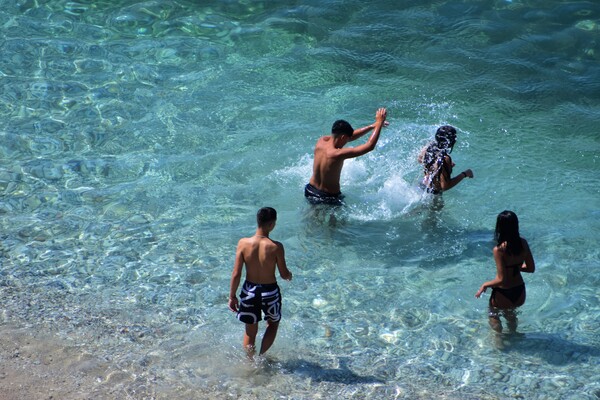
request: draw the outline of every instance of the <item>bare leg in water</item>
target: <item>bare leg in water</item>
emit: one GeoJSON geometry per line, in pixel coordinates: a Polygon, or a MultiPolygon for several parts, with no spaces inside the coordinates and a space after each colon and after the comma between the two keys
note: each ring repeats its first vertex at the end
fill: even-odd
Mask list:
{"type": "Polygon", "coordinates": [[[500,318],[500,311],[497,309],[490,307],[489,312],[489,319],[488,321],[491,328],[495,331],[499,333],[501,333],[503,328],[502,325],[500,318]]]}
{"type": "MultiPolygon", "coordinates": [[[[248,358],[253,359],[256,352],[256,347],[255,343],[258,330],[258,323],[254,324],[245,324],[245,331],[243,343],[244,348],[247,352],[248,358]]],[[[267,327],[262,339],[260,355],[264,354],[272,345],[274,342],[277,334],[279,322],[267,321],[267,327]]]]}
{"type": "Polygon", "coordinates": [[[490,327],[495,331],[499,333],[501,333],[503,328],[502,324],[500,320],[501,319],[494,318],[490,318],[489,321],[490,327]]]}
{"type": "Polygon", "coordinates": [[[492,292],[492,297],[490,301],[489,316],[489,323],[493,330],[501,334],[503,328],[500,319],[500,314],[502,314],[506,320],[508,328],[510,333],[516,333],[518,322],[516,308],[524,304],[525,300],[525,293],[524,290],[518,301],[514,302],[501,293],[496,293],[492,292]]]}
{"type": "Polygon", "coordinates": [[[277,334],[279,322],[267,321],[267,327],[262,340],[261,346],[260,355],[264,354],[272,345],[274,342],[277,334]]]}
{"type": "Polygon", "coordinates": [[[255,353],[255,343],[256,337],[258,330],[258,323],[253,324],[245,324],[245,332],[243,342],[244,349],[245,349],[249,358],[252,359],[255,353]]]}
{"type": "Polygon", "coordinates": [[[504,311],[504,316],[507,322],[507,327],[508,325],[509,332],[514,333],[516,332],[518,324],[517,314],[515,310],[513,309],[508,309],[504,311]]]}

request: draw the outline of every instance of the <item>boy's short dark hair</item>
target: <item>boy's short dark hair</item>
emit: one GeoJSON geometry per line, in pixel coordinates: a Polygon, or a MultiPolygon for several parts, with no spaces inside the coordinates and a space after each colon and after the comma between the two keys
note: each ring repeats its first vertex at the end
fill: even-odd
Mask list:
{"type": "Polygon", "coordinates": [[[275,209],[270,207],[262,207],[257,213],[257,222],[258,226],[262,226],[271,222],[276,221],[277,217],[277,213],[275,209]]]}
{"type": "Polygon", "coordinates": [[[354,135],[353,134],[354,130],[352,127],[347,121],[343,120],[336,120],[333,125],[331,133],[335,136],[345,135],[350,136],[354,135]]]}

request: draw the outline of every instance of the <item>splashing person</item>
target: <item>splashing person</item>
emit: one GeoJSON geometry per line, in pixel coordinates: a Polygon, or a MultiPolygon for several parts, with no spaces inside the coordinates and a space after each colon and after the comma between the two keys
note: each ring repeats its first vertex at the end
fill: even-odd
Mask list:
{"type": "Polygon", "coordinates": [[[450,154],[456,142],[456,129],[450,125],[445,125],[438,128],[434,140],[422,150],[418,158],[419,163],[423,164],[424,170],[424,177],[420,185],[421,188],[429,193],[435,194],[439,194],[454,187],[465,178],[473,178],[473,172],[469,169],[465,170],[456,176],[452,177],[453,168],[455,165],[451,159],[450,154]]]}
{"type": "Polygon", "coordinates": [[[489,325],[497,332],[502,332],[502,324],[500,320],[500,313],[503,313],[511,332],[515,332],[517,328],[517,319],[515,309],[523,305],[526,298],[525,284],[520,272],[531,273],[535,272],[535,263],[527,241],[520,236],[518,219],[516,214],[511,211],[503,211],[497,217],[495,232],[495,239],[496,245],[493,250],[493,254],[496,265],[496,277],[492,280],[483,283],[475,295],[478,299],[490,286],[492,290],[489,302],[489,325]]]}
{"type": "Polygon", "coordinates": [[[388,111],[384,108],[379,108],[376,112],[375,123],[355,130],[346,120],[336,120],[332,127],[331,135],[322,137],[317,141],[314,151],[313,173],[308,183],[305,187],[305,197],[312,204],[342,205],[343,196],[340,189],[340,177],[345,160],[361,156],[375,149],[382,128],[388,125],[386,119],[388,111]],[[367,142],[357,146],[348,148],[343,147],[350,141],[354,141],[372,130],[373,132],[367,142]]]}

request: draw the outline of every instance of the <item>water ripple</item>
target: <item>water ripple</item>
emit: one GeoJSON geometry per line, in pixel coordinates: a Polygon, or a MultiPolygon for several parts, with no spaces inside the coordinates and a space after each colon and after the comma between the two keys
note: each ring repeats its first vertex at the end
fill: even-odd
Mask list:
{"type": "Polygon", "coordinates": [[[116,384],[126,390],[155,395],[157,379],[178,393],[244,396],[269,397],[276,393],[298,397],[431,398],[531,397],[577,393],[593,396],[597,342],[593,327],[598,313],[594,268],[599,258],[593,238],[597,238],[597,186],[598,9],[589,2],[497,2],[492,5],[455,2],[326,1],[292,5],[275,2],[54,1],[23,1],[2,5],[3,38],[0,42],[0,159],[0,292],[4,301],[0,320],[55,333],[107,362],[103,369],[84,359],[79,368],[96,371],[101,388],[116,384]],[[256,207],[269,204],[280,211],[275,237],[283,241],[295,281],[283,282],[284,316],[273,353],[277,360],[246,362],[240,348],[243,328],[225,306],[237,238],[254,233],[256,207]],[[493,336],[486,323],[486,303],[472,298],[482,280],[492,276],[491,240],[495,213],[507,207],[517,209],[540,270],[527,278],[528,300],[520,315],[520,335],[493,336]],[[308,209],[301,192],[311,171],[313,143],[340,117],[357,127],[371,124],[378,106],[388,106],[389,122],[374,152],[346,163],[341,181],[349,205],[340,210],[308,209]],[[458,171],[473,167],[476,177],[445,194],[441,211],[416,186],[423,173],[415,160],[420,149],[445,122],[457,126],[460,138],[452,155],[458,171]]]}

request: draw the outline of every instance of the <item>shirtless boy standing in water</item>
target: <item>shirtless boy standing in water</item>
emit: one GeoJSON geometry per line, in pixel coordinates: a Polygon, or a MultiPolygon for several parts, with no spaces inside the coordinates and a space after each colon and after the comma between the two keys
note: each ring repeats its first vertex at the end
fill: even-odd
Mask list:
{"type": "Polygon", "coordinates": [[[317,141],[314,152],[313,174],[305,188],[305,196],[311,204],[322,204],[341,205],[343,196],[340,189],[340,178],[343,165],[345,160],[363,155],[373,150],[377,144],[382,127],[387,126],[386,118],[387,114],[386,108],[379,108],[376,113],[376,120],[374,124],[354,130],[348,122],[343,120],[338,120],[333,123],[331,136],[323,136],[317,141]],[[371,130],[374,130],[367,142],[352,148],[343,148],[349,141],[353,141],[361,137],[371,130]]]}
{"type": "Polygon", "coordinates": [[[277,266],[280,276],[286,280],[292,280],[292,275],[286,265],[283,245],[279,242],[269,239],[269,233],[275,228],[277,216],[276,209],[265,207],[259,210],[257,214],[257,230],[253,237],[239,239],[231,280],[228,306],[230,310],[237,313],[237,317],[240,321],[245,323],[245,332],[243,344],[249,356],[253,356],[255,352],[255,341],[258,330],[258,323],[262,318],[264,312],[267,323],[267,327],[262,340],[260,354],[264,354],[271,346],[275,340],[281,315],[281,296],[275,275],[275,267],[277,266]],[[236,294],[241,278],[243,265],[246,265],[246,278],[241,291],[239,304],[236,294]]]}

